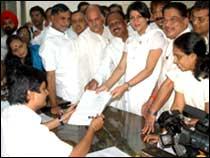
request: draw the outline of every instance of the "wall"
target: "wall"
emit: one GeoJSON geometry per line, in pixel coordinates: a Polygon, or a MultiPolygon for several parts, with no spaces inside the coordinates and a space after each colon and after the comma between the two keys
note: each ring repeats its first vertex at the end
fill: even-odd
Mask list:
{"type": "MultiPolygon", "coordinates": [[[[67,5],[70,9],[71,11],[75,11],[77,9],[77,5],[82,1],[25,1],[26,7],[26,20],[29,21],[30,21],[29,12],[30,8],[36,5],[38,5],[42,7],[44,8],[42,9],[47,9],[47,8],[52,6],[58,3],[63,3],[67,5]]],[[[121,4],[123,7],[125,13],[126,11],[126,10],[129,4],[135,1],[85,1],[88,2],[91,4],[97,4],[109,6],[109,5],[114,3],[121,4]]],[[[183,2],[189,7],[191,7],[194,3],[196,1],[181,1],[183,2]]],[[[142,1],[149,5],[150,1],[142,1]]]]}

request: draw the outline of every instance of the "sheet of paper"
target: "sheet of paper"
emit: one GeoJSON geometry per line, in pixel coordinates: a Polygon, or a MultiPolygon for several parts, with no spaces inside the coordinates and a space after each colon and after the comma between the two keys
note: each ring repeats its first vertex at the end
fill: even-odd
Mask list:
{"type": "Polygon", "coordinates": [[[76,125],[90,125],[92,118],[89,117],[94,117],[98,114],[100,115],[103,111],[108,102],[111,100],[111,94],[108,92],[103,91],[103,92],[98,93],[97,95],[95,91],[93,91],[87,90],[82,96],[78,105],[75,112],[73,113],[68,122],[69,124],[76,125]]]}
{"type": "Polygon", "coordinates": [[[90,153],[87,154],[86,157],[130,157],[128,154],[122,151],[116,147],[111,147],[98,151],[90,153]]]}

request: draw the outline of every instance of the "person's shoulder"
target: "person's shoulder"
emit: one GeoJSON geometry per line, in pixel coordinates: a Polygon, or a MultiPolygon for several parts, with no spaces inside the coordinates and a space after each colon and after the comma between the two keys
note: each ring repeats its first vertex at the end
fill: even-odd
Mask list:
{"type": "Polygon", "coordinates": [[[14,114],[19,112],[23,107],[23,105],[11,105],[7,107],[2,111],[1,115],[2,113],[2,118],[5,118],[3,117],[7,118],[8,116],[12,116],[14,114]]]}

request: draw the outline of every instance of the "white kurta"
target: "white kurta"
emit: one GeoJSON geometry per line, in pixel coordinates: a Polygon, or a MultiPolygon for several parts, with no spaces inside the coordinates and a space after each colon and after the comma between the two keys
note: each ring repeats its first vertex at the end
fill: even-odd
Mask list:
{"type": "Polygon", "coordinates": [[[203,110],[205,110],[205,103],[209,103],[209,79],[201,79],[201,81],[199,81],[196,79],[191,71],[187,71],[185,72],[180,74],[174,81],[174,87],[175,91],[176,91],[183,94],[184,95],[185,103],[186,104],[197,108],[203,110]]]}
{"type": "Polygon", "coordinates": [[[79,57],[79,67],[80,83],[83,90],[84,88],[84,87],[93,77],[96,73],[101,63],[104,58],[105,54],[104,50],[109,43],[110,39],[108,39],[108,32],[107,28],[105,29],[103,35],[100,35],[93,32],[88,28],[85,31],[80,34],[78,39],[74,41],[77,43],[77,50],[79,57]]]}
{"type": "MultiPolygon", "coordinates": [[[[164,35],[160,29],[153,29],[149,26],[148,26],[144,34],[140,36],[141,35],[131,37],[127,40],[125,48],[125,52],[127,53],[127,66],[125,76],[125,80],[128,81],[138,74],[141,71],[145,68],[147,59],[150,51],[156,49],[161,48],[162,50],[164,49],[165,41],[164,35]]],[[[127,91],[125,96],[127,107],[126,111],[131,112],[139,115],[141,115],[141,108],[144,103],[148,100],[157,81],[160,73],[161,68],[162,58],[160,57],[156,65],[152,74],[147,78],[141,82],[134,86],[128,92],[127,91]]]]}
{"type": "Polygon", "coordinates": [[[2,112],[1,117],[1,156],[6,157],[33,157],[31,156],[40,157],[65,157],[69,156],[72,150],[72,146],[71,146],[66,143],[62,141],[52,132],[44,125],[41,124],[41,117],[25,105],[15,105],[7,108],[2,112]]]}
{"type": "Polygon", "coordinates": [[[73,39],[77,39],[78,37],[77,33],[72,29],[72,28],[71,26],[68,30],[67,28],[67,34],[69,37],[69,38],[73,39]]]}
{"type": "MultiPolygon", "coordinates": [[[[173,45],[174,39],[167,39],[167,45],[163,54],[163,62],[160,75],[158,81],[158,86],[160,87],[162,83],[166,80],[167,77],[173,81],[173,80],[179,73],[183,73],[181,71],[174,62],[173,47],[173,45]]],[[[171,95],[164,105],[160,110],[158,114],[160,114],[164,111],[170,110],[170,109],[172,105],[174,100],[175,93],[173,90],[171,95]]],[[[181,33],[177,37],[185,33],[190,32],[190,29],[188,28],[181,33]]]]}
{"type": "MultiPolygon", "coordinates": [[[[98,69],[96,74],[93,78],[97,80],[99,84],[100,85],[108,79],[111,75],[118,65],[121,59],[125,43],[123,42],[121,38],[116,37],[112,39],[109,45],[105,48],[105,53],[104,51],[105,57],[100,65],[99,69],[98,69]]],[[[125,106],[123,97],[120,97],[122,98],[116,100],[111,103],[111,107],[112,106],[121,110],[123,110],[125,109],[124,105],[125,106]]],[[[122,76],[120,80],[114,85],[112,89],[116,88],[115,87],[120,85],[124,83],[124,76],[122,76]]]]}
{"type": "Polygon", "coordinates": [[[40,48],[40,55],[42,59],[43,64],[46,71],[55,71],[56,83],[56,93],[57,95],[65,100],[70,101],[74,103],[78,102],[81,94],[80,89],[80,85],[79,80],[80,82],[78,71],[79,71],[78,64],[78,57],[76,52],[75,51],[74,46],[74,42],[69,38],[68,37],[66,33],[65,34],[54,29],[55,28],[49,27],[43,40],[43,42],[40,48]]]}

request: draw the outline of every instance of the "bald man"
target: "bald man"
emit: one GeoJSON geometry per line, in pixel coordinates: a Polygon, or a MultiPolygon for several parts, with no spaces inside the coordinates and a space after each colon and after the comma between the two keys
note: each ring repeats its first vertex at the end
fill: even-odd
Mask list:
{"type": "Polygon", "coordinates": [[[78,48],[79,48],[78,52],[80,60],[80,69],[79,67],[80,72],[79,72],[81,79],[81,89],[84,89],[85,85],[91,80],[96,73],[105,55],[104,50],[105,48],[109,43],[112,37],[112,36],[108,28],[104,26],[105,20],[98,6],[96,5],[89,5],[86,11],[85,18],[88,25],[87,29],[79,35],[78,42],[78,48]]]}

